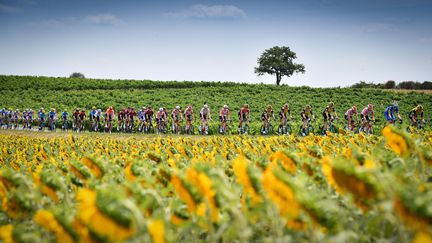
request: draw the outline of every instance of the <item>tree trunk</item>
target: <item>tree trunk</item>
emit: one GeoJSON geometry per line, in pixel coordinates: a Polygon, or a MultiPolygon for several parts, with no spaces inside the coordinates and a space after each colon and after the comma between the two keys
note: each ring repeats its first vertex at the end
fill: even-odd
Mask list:
{"type": "Polygon", "coordinates": [[[279,86],[281,81],[281,74],[280,73],[276,73],[276,85],[279,86]]]}

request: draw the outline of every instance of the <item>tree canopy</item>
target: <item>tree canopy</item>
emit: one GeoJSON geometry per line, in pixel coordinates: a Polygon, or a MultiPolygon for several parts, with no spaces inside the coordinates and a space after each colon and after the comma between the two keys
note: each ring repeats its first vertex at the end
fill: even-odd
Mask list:
{"type": "Polygon", "coordinates": [[[296,53],[290,50],[290,48],[285,46],[279,47],[278,45],[273,47],[265,50],[258,59],[258,67],[255,67],[255,72],[258,76],[266,74],[276,75],[276,84],[279,85],[283,76],[289,77],[296,73],[305,73],[305,65],[292,62],[297,58],[296,53]]]}
{"type": "Polygon", "coordinates": [[[75,72],[73,73],[68,77],[73,78],[85,78],[84,74],[83,74],[79,72],[75,72]]]}

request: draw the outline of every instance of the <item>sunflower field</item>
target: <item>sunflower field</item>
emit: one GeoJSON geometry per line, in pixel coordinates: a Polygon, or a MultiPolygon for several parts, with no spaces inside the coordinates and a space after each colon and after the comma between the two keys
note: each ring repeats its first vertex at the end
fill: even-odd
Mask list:
{"type": "Polygon", "coordinates": [[[408,135],[394,127],[386,127],[381,136],[371,136],[344,134],[313,135],[303,138],[292,136],[211,136],[207,137],[163,136],[128,136],[52,134],[0,131],[0,239],[4,242],[109,242],[117,241],[150,242],[351,242],[432,242],[432,133],[408,135]]]}

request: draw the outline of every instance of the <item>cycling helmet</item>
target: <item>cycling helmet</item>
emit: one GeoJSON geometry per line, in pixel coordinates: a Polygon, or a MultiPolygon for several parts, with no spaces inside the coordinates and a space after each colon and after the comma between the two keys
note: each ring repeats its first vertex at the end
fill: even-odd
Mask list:
{"type": "Polygon", "coordinates": [[[285,108],[289,108],[289,104],[287,103],[285,103],[283,107],[285,108]]]}
{"type": "Polygon", "coordinates": [[[179,109],[180,109],[180,106],[177,106],[174,108],[179,109]]]}
{"type": "Polygon", "coordinates": [[[245,108],[249,108],[249,105],[248,104],[244,104],[244,106],[245,108]]]}
{"type": "Polygon", "coordinates": [[[331,107],[335,106],[334,105],[334,103],[333,102],[329,102],[328,106],[331,107]]]}
{"type": "Polygon", "coordinates": [[[357,112],[357,107],[354,105],[352,108],[353,111],[356,112],[357,112]]]}
{"type": "Polygon", "coordinates": [[[31,108],[30,111],[33,111],[31,108]]]}
{"type": "Polygon", "coordinates": [[[64,112],[67,112],[67,109],[64,109],[64,112]]]}
{"type": "Polygon", "coordinates": [[[161,107],[160,106],[159,111],[163,111],[163,108],[161,107]]]}
{"type": "Polygon", "coordinates": [[[423,110],[423,109],[422,105],[418,105],[417,108],[417,109],[422,110],[423,110]]]}
{"type": "Polygon", "coordinates": [[[53,108],[51,108],[51,111],[55,111],[55,109],[53,108]]]}
{"type": "MultiPolygon", "coordinates": [[[[150,109],[153,107],[151,106],[146,107],[149,109],[150,109]]],[[[134,109],[133,107],[132,109],[134,109]]]]}
{"type": "Polygon", "coordinates": [[[272,109],[272,107],[273,106],[269,105],[267,107],[268,111],[270,109],[272,109]]]}
{"type": "Polygon", "coordinates": [[[96,110],[100,113],[101,111],[101,109],[96,110]]]}
{"type": "Polygon", "coordinates": [[[113,107],[111,106],[109,106],[109,109],[113,109],[113,107]]]}
{"type": "Polygon", "coordinates": [[[306,109],[311,109],[311,105],[306,105],[306,109]]]}
{"type": "Polygon", "coordinates": [[[140,109],[145,110],[146,108],[144,106],[140,109]]]}
{"type": "Polygon", "coordinates": [[[208,108],[208,105],[206,104],[205,103],[204,108],[208,108]]]}
{"type": "Polygon", "coordinates": [[[373,109],[373,105],[372,104],[368,104],[368,109],[371,110],[373,109]]]}
{"type": "Polygon", "coordinates": [[[94,106],[91,108],[94,110],[97,108],[94,106]]]}
{"type": "Polygon", "coordinates": [[[19,111],[19,109],[16,109],[16,111],[19,111]]]}
{"type": "Polygon", "coordinates": [[[228,108],[228,105],[224,105],[223,108],[228,108]]]}
{"type": "MultiPolygon", "coordinates": [[[[77,111],[78,111],[81,109],[79,108],[74,109],[77,111]]],[[[41,109],[43,109],[42,107],[41,109]]]]}

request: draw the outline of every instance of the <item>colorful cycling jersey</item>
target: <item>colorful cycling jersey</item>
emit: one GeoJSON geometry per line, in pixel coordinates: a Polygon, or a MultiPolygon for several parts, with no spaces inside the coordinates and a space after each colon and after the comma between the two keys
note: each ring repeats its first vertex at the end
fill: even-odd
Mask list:
{"type": "Polygon", "coordinates": [[[268,120],[272,115],[273,117],[273,111],[270,111],[270,112],[266,110],[265,109],[261,115],[262,120],[265,120],[263,119],[268,120]]]}
{"type": "Polygon", "coordinates": [[[331,107],[327,106],[326,107],[323,112],[324,115],[326,113],[329,114],[336,112],[335,107],[331,107]]]}
{"type": "Polygon", "coordinates": [[[171,114],[173,118],[174,118],[178,119],[181,112],[179,109],[174,109],[171,114]]]}
{"type": "Polygon", "coordinates": [[[414,108],[409,112],[409,117],[419,117],[419,116],[423,118],[424,115],[423,110],[418,109],[416,108],[418,107],[414,108]]]}
{"type": "Polygon", "coordinates": [[[54,111],[50,111],[49,114],[49,118],[54,119],[56,115],[56,112],[54,111]]]}
{"type": "Polygon", "coordinates": [[[385,109],[385,113],[390,114],[388,113],[393,114],[398,114],[398,106],[391,105],[389,106],[385,109]]]}
{"type": "Polygon", "coordinates": [[[246,114],[249,114],[250,112],[248,108],[244,108],[244,107],[240,109],[239,113],[239,117],[241,117],[245,118],[246,114]]]}
{"type": "Polygon", "coordinates": [[[357,115],[358,114],[357,111],[356,111],[352,108],[351,108],[347,110],[345,114],[345,116],[350,117],[352,117],[355,113],[357,115]]]}
{"type": "Polygon", "coordinates": [[[69,114],[69,113],[64,111],[63,113],[62,111],[62,116],[65,120],[69,114]]]}
{"type": "Polygon", "coordinates": [[[366,117],[366,116],[370,116],[370,115],[374,116],[374,110],[372,109],[368,109],[368,107],[366,107],[362,110],[361,115],[362,115],[366,117]]]}
{"type": "Polygon", "coordinates": [[[89,114],[90,118],[90,120],[93,120],[97,115],[98,111],[96,110],[91,110],[89,114]]]}
{"type": "Polygon", "coordinates": [[[20,113],[16,111],[17,112],[13,112],[13,117],[14,119],[18,119],[20,113]]]}
{"type": "Polygon", "coordinates": [[[38,117],[41,119],[45,119],[46,118],[46,114],[44,112],[40,111],[38,113],[38,117]]]}
{"type": "Polygon", "coordinates": [[[280,119],[284,119],[287,118],[287,113],[288,115],[290,114],[290,110],[288,109],[286,112],[285,109],[281,109],[281,111],[279,113],[279,117],[280,119]]]}
{"type": "Polygon", "coordinates": [[[203,107],[200,111],[200,116],[203,117],[207,117],[210,113],[210,109],[209,108],[205,108],[203,107]]]}
{"type": "Polygon", "coordinates": [[[130,119],[134,119],[132,118],[137,115],[137,114],[135,110],[130,110],[128,114],[130,119]]]}
{"type": "Polygon", "coordinates": [[[148,119],[152,117],[154,115],[154,111],[150,108],[144,111],[146,112],[144,113],[146,118],[148,119]]]}
{"type": "Polygon", "coordinates": [[[160,120],[163,119],[165,120],[166,118],[166,112],[164,111],[158,111],[156,114],[156,119],[160,120]]]}
{"type": "Polygon", "coordinates": [[[311,115],[313,115],[312,109],[310,109],[304,108],[302,114],[303,114],[308,117],[311,115]]]}
{"type": "Polygon", "coordinates": [[[114,110],[109,108],[106,110],[106,114],[109,116],[113,116],[114,114],[114,110]]]}
{"type": "Polygon", "coordinates": [[[145,110],[142,109],[138,111],[138,117],[141,121],[142,120],[145,118],[145,110]]]}
{"type": "Polygon", "coordinates": [[[27,114],[29,119],[32,119],[34,114],[34,112],[33,111],[29,111],[27,114]]]}
{"type": "Polygon", "coordinates": [[[186,110],[184,111],[184,115],[188,117],[192,115],[193,112],[192,107],[190,107],[186,108],[186,110]]]}
{"type": "Polygon", "coordinates": [[[222,108],[219,113],[220,116],[227,116],[229,112],[229,109],[227,108],[222,108]]]}
{"type": "Polygon", "coordinates": [[[78,116],[79,116],[79,117],[82,121],[86,115],[87,114],[83,111],[81,111],[78,116]]]}

